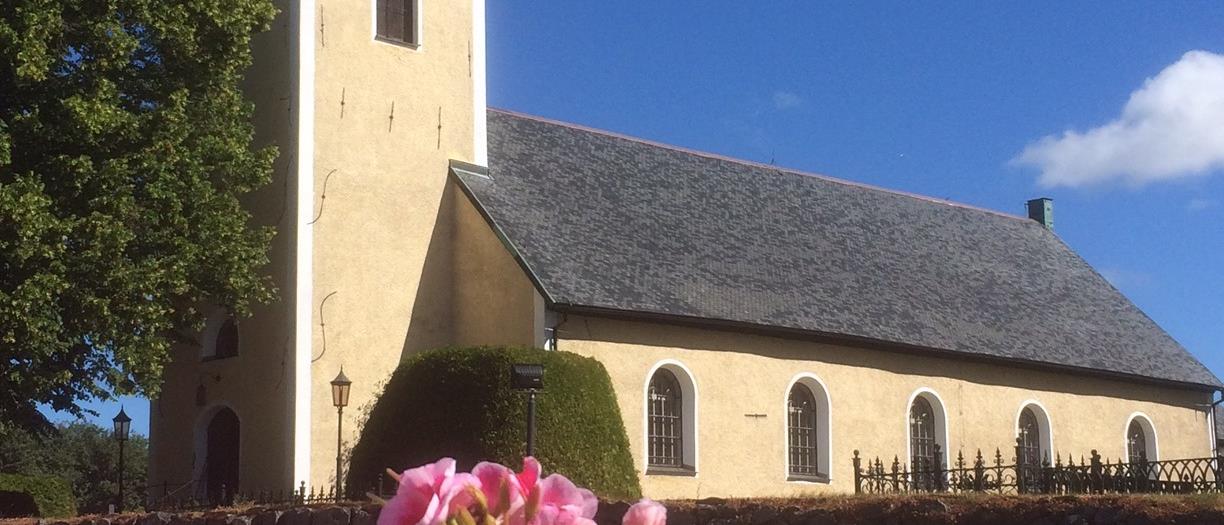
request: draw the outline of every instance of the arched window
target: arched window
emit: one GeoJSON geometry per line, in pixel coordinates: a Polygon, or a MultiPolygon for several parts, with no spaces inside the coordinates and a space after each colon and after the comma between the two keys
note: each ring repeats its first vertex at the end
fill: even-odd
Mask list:
{"type": "Polygon", "coordinates": [[[1129,426],[1127,436],[1127,450],[1129,463],[1137,463],[1147,461],[1146,453],[1147,447],[1145,433],[1140,423],[1136,420],[1132,420],[1129,426]]]}
{"type": "Polygon", "coordinates": [[[947,466],[945,449],[947,436],[945,414],[943,404],[935,393],[928,389],[922,389],[915,393],[910,404],[908,415],[908,424],[910,459],[910,465],[914,486],[920,490],[936,490],[946,482],[944,470],[947,466]]]}
{"type": "Polygon", "coordinates": [[[697,470],[697,401],[697,386],[691,372],[678,361],[668,359],[656,364],[649,374],[644,390],[644,416],[645,474],[678,475],[695,475],[697,470]]]}
{"type": "Polygon", "coordinates": [[[936,435],[936,418],[934,410],[928,400],[923,395],[915,398],[910,410],[910,437],[911,463],[915,466],[915,470],[921,469],[925,470],[930,469],[937,464],[936,450],[938,446],[936,435]]]}
{"type": "Polygon", "coordinates": [[[1159,460],[1156,433],[1150,419],[1141,414],[1133,414],[1128,424],[1126,434],[1126,451],[1129,462],[1138,463],[1159,460]]]}
{"type": "Polygon", "coordinates": [[[675,375],[664,367],[656,371],[650,382],[648,394],[648,461],[650,466],[659,467],[683,467],[684,447],[683,394],[675,375]]]}
{"type": "Polygon", "coordinates": [[[1025,407],[1021,412],[1018,423],[1018,438],[1019,464],[1023,466],[1040,466],[1042,461],[1042,439],[1040,427],[1038,420],[1031,408],[1025,407]]]}
{"type": "Polygon", "coordinates": [[[814,374],[803,372],[793,377],[784,393],[785,399],[783,424],[787,442],[784,450],[785,474],[787,481],[825,483],[830,482],[834,464],[832,460],[831,409],[828,390],[823,382],[814,374]]]}
{"type": "Polygon", "coordinates": [[[237,356],[239,347],[239,336],[237,322],[233,316],[230,316],[225,319],[218,332],[215,343],[214,358],[224,358],[237,356]]]}
{"type": "Polygon", "coordinates": [[[792,387],[788,399],[788,430],[789,474],[793,476],[817,476],[820,472],[820,465],[817,453],[818,448],[817,419],[817,404],[811,390],[805,384],[797,383],[792,387]]]}
{"type": "Polygon", "coordinates": [[[1015,435],[1016,439],[1015,445],[1018,453],[1017,460],[1019,464],[1025,466],[1038,467],[1051,463],[1053,454],[1053,433],[1050,417],[1044,406],[1036,400],[1029,400],[1022,403],[1017,414],[1015,435]]]}

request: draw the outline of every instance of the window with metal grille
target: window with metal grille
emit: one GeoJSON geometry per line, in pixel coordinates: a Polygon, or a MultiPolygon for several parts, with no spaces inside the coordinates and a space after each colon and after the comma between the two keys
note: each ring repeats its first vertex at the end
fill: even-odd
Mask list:
{"type": "Polygon", "coordinates": [[[1133,420],[1128,427],[1127,438],[1128,459],[1130,463],[1139,463],[1148,461],[1147,452],[1146,434],[1141,423],[1137,420],[1133,420]]]}
{"type": "Polygon", "coordinates": [[[376,0],[376,35],[378,39],[395,43],[414,45],[419,43],[417,32],[417,0],[376,0]]]}
{"type": "Polygon", "coordinates": [[[919,396],[913,402],[910,412],[910,435],[912,471],[914,487],[919,490],[932,490],[938,487],[941,476],[939,472],[942,466],[938,461],[938,446],[936,436],[936,428],[935,413],[929,401],[923,397],[919,396]]]}
{"type": "Polygon", "coordinates": [[[817,408],[815,398],[809,388],[802,384],[795,384],[788,397],[788,435],[789,457],[789,474],[797,476],[815,476],[820,475],[817,452],[817,408]]]}
{"type": "Polygon", "coordinates": [[[936,459],[935,454],[936,443],[935,430],[935,415],[930,403],[924,398],[920,396],[915,399],[911,407],[910,420],[911,459],[917,469],[928,470],[934,467],[936,459]]]}
{"type": "Polygon", "coordinates": [[[1041,433],[1037,417],[1031,409],[1026,407],[1022,411],[1018,422],[1019,436],[1019,464],[1026,466],[1038,466],[1042,464],[1041,433]]]}
{"type": "Polygon", "coordinates": [[[684,450],[683,433],[683,403],[680,385],[674,374],[666,369],[658,369],[651,380],[648,395],[648,465],[659,467],[683,467],[684,450]]]}

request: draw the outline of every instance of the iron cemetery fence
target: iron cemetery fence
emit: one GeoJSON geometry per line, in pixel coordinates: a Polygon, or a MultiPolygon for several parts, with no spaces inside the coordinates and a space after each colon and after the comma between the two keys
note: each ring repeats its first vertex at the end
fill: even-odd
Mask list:
{"type": "Polygon", "coordinates": [[[232,491],[223,485],[218,492],[203,490],[197,483],[189,482],[172,491],[163,486],[162,495],[150,495],[146,509],[152,511],[186,511],[201,510],[245,504],[262,505],[304,505],[339,502],[341,498],[337,498],[334,485],[325,489],[321,487],[307,491],[304,481],[299,487],[279,490],[245,491],[232,491]]]}
{"type": "Polygon", "coordinates": [[[203,483],[193,481],[181,484],[166,483],[155,485],[148,499],[146,509],[159,511],[200,510],[246,504],[267,506],[333,503],[343,501],[367,501],[371,496],[387,500],[395,495],[398,484],[385,473],[380,473],[375,484],[364,491],[350,491],[337,495],[336,486],[307,488],[303,481],[298,487],[278,490],[234,491],[223,485],[217,490],[209,491],[203,483]]]}
{"type": "Polygon", "coordinates": [[[950,467],[945,465],[941,450],[936,444],[934,458],[921,458],[908,465],[902,464],[896,456],[889,465],[877,458],[865,461],[856,449],[852,460],[855,473],[855,492],[859,494],[880,494],[926,492],[958,493],[1043,494],[1087,494],[1120,493],[1179,494],[1224,492],[1224,457],[1150,461],[1142,454],[1133,462],[1103,460],[1095,449],[1087,460],[1081,457],[1078,464],[1069,456],[1064,464],[1062,456],[1057,456],[1051,465],[1048,456],[1039,464],[1014,459],[1026,457],[1019,443],[1012,464],[1005,464],[1002,453],[997,448],[992,458],[984,458],[980,450],[970,459],[959,453],[950,467]]]}

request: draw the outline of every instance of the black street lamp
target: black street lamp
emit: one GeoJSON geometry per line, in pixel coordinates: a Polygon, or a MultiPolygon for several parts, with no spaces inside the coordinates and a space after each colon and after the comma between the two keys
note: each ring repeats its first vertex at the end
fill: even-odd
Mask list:
{"type": "Polygon", "coordinates": [[[114,439],[118,440],[119,451],[118,474],[118,499],[116,507],[116,512],[122,512],[124,503],[124,454],[125,444],[128,439],[131,419],[121,407],[120,412],[113,418],[114,432],[114,439]]]}
{"type": "Polygon", "coordinates": [[[543,377],[544,369],[542,364],[513,364],[511,370],[511,387],[516,390],[528,392],[527,417],[526,456],[534,456],[536,394],[543,389],[543,377]]]}
{"type": "Polygon", "coordinates": [[[331,382],[333,403],[338,410],[337,445],[336,464],[335,496],[338,502],[342,496],[342,454],[341,450],[342,436],[343,408],[348,405],[350,388],[352,383],[343,373],[343,367],[338,374],[331,382]]]}

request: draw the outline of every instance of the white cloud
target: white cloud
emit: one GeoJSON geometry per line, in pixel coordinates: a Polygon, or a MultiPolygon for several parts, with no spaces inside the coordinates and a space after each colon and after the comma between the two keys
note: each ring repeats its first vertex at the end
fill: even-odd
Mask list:
{"type": "Polygon", "coordinates": [[[798,95],[794,93],[786,91],[775,91],[772,96],[772,99],[775,109],[782,110],[798,107],[804,103],[804,100],[798,95]]]}
{"type": "Polygon", "coordinates": [[[1224,56],[1205,51],[1190,51],[1133,92],[1118,118],[1101,126],[1082,132],[1067,130],[1060,136],[1047,136],[1029,145],[1012,162],[1016,164],[1034,166],[1040,169],[1039,183],[1046,187],[1062,186],[1075,187],[1121,182],[1134,186],[1203,175],[1224,168],[1224,56]]]}
{"type": "Polygon", "coordinates": [[[1206,210],[1215,206],[1216,202],[1214,200],[1203,198],[1192,198],[1187,204],[1186,209],[1191,212],[1196,212],[1206,210]]]}

